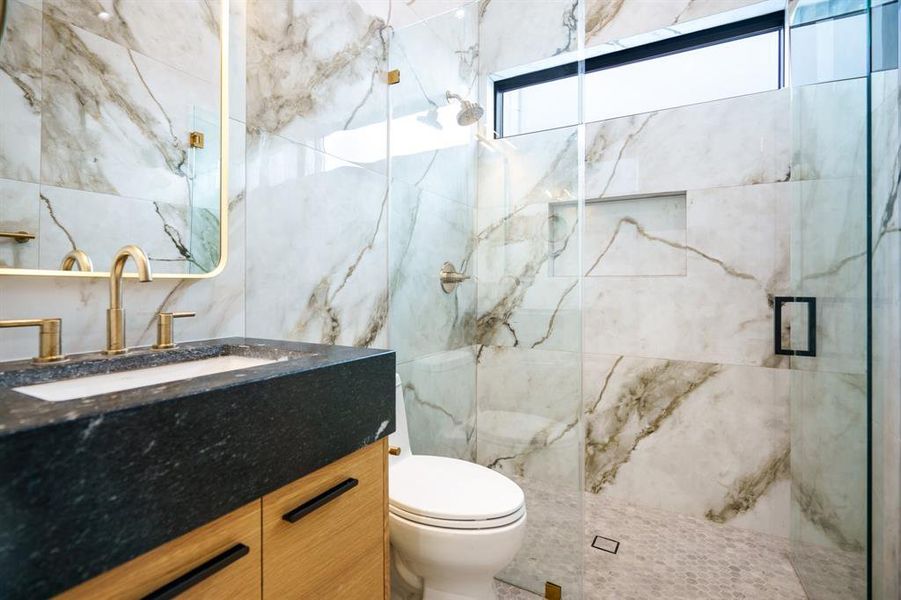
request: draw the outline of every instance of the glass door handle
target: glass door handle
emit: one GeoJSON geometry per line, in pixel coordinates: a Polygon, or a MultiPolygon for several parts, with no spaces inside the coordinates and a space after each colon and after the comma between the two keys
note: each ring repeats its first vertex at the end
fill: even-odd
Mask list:
{"type": "Polygon", "coordinates": [[[775,296],[774,301],[774,330],[775,354],[780,355],[812,357],[816,357],[816,297],[775,296]],[[798,350],[782,347],[782,310],[784,305],[790,303],[806,304],[808,313],[807,326],[807,350],[798,350]]]}

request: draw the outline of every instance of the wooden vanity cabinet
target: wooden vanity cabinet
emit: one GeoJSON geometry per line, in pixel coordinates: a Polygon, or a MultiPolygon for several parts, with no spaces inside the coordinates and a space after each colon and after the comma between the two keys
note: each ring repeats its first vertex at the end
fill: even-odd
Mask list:
{"type": "Polygon", "coordinates": [[[239,509],[61,594],[58,598],[70,600],[165,598],[222,599],[386,600],[389,596],[387,513],[387,440],[381,440],[279,489],[239,509]]]}

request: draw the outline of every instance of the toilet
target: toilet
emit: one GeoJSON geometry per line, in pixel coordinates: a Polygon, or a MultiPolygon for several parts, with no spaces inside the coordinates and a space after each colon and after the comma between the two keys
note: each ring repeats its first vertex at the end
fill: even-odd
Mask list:
{"type": "Polygon", "coordinates": [[[462,460],[435,456],[415,455],[411,453],[401,379],[396,377],[396,431],[389,436],[389,445],[399,450],[399,454],[389,456],[389,529],[394,587],[402,587],[425,600],[495,600],[494,578],[514,557],[522,544],[525,532],[526,514],[524,494],[518,485],[503,475],[485,467],[462,460]]]}

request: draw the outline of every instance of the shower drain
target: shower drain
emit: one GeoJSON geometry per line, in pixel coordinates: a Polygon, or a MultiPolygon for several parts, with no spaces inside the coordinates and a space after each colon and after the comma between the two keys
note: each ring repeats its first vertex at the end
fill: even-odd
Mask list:
{"type": "Polygon", "coordinates": [[[602,536],[596,535],[591,545],[593,548],[613,554],[617,554],[620,545],[619,541],[602,536]]]}

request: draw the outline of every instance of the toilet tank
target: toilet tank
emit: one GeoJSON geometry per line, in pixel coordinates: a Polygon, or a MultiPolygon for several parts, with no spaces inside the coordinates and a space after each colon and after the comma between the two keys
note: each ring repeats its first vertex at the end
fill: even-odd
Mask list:
{"type": "Polygon", "coordinates": [[[389,435],[389,446],[400,448],[401,452],[396,456],[390,456],[390,462],[395,462],[411,455],[409,436],[406,413],[402,382],[400,376],[396,373],[395,402],[396,419],[395,428],[395,432],[389,435]]]}

